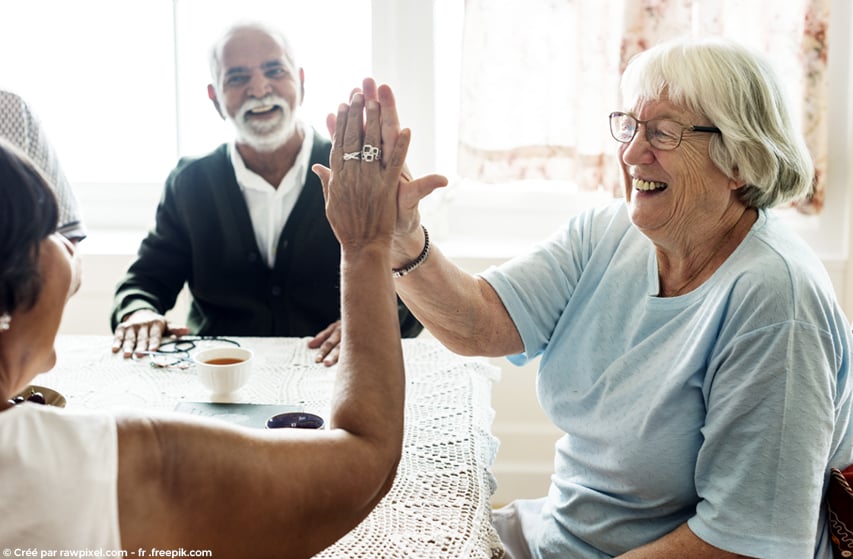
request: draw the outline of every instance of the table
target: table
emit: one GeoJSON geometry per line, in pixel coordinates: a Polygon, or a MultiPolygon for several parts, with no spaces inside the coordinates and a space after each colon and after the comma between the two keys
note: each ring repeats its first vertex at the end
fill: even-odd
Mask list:
{"type": "MultiPolygon", "coordinates": [[[[491,387],[500,375],[499,369],[480,359],[457,356],[432,339],[403,339],[407,384],[403,454],[392,489],[364,522],[316,558],[442,558],[501,558],[503,549],[491,523],[490,499],[497,486],[491,471],[499,443],[490,432],[494,414],[491,404],[491,387]]],[[[191,369],[154,368],[148,359],[128,360],[110,353],[111,337],[64,335],[56,338],[57,363],[53,371],[37,376],[32,383],[57,390],[66,397],[68,408],[173,410],[180,401],[210,401],[210,395],[191,369]]],[[[302,404],[304,409],[327,417],[336,368],[314,363],[314,350],[307,349],[307,338],[233,338],[256,352],[251,379],[235,396],[235,402],[302,404]]],[[[201,347],[222,342],[199,342],[201,347]]]]}

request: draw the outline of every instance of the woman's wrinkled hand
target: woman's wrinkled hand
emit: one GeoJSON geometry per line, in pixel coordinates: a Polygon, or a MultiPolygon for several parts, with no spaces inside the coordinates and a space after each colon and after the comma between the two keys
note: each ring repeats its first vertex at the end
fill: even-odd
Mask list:
{"type": "MultiPolygon", "coordinates": [[[[404,163],[398,187],[397,204],[397,217],[394,236],[394,251],[404,255],[411,251],[408,245],[414,246],[423,241],[420,225],[419,202],[437,188],[447,185],[446,177],[436,174],[430,174],[414,179],[404,163]]],[[[363,81],[363,88],[353,90],[352,95],[362,93],[366,102],[377,101],[380,107],[379,124],[383,147],[394,144],[400,133],[400,125],[395,98],[392,89],[386,85],[377,86],[373,79],[368,78],[363,81]]],[[[330,114],[327,119],[327,127],[331,136],[334,137],[338,124],[337,115],[330,114]]]]}
{"type": "Polygon", "coordinates": [[[316,164],[313,168],[322,181],[328,220],[344,251],[378,243],[389,248],[397,222],[397,193],[410,139],[410,130],[402,130],[391,136],[383,134],[381,123],[381,108],[377,98],[366,99],[364,93],[356,91],[349,102],[340,105],[335,121],[335,130],[329,168],[316,164]]]}

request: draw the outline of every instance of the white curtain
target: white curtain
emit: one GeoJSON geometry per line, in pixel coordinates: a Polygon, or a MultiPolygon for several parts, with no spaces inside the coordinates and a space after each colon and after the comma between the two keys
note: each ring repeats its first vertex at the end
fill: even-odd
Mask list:
{"type": "Polygon", "coordinates": [[[677,36],[714,34],[730,37],[768,53],[785,79],[817,166],[814,196],[800,205],[801,211],[816,212],[822,208],[826,159],[826,61],[828,53],[829,0],[576,0],[466,0],[462,68],[459,170],[460,176],[491,184],[540,179],[571,182],[584,190],[605,190],[620,195],[615,143],[608,133],[607,114],[617,108],[619,74],[631,56],[660,41],[677,36]]]}

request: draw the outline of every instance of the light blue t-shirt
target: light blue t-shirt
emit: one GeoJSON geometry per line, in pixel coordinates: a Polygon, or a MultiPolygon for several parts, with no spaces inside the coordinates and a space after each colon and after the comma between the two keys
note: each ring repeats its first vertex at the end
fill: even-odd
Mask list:
{"type": "Polygon", "coordinates": [[[551,420],[566,433],[556,444],[555,470],[547,499],[539,514],[522,507],[522,524],[535,558],[595,558],[615,556],[660,538],[686,521],[693,532],[710,544],[742,555],[779,558],[830,557],[822,502],[829,466],[844,467],[853,462],[853,439],[851,435],[850,330],[822,264],[805,243],[768,212],[761,211],[749,235],[703,286],[680,297],[660,298],[657,263],[652,243],[631,224],[624,200],[583,213],[532,252],[482,274],[501,297],[523,340],[525,353],[511,358],[517,365],[541,354],[537,385],[539,400],[551,420]]]}

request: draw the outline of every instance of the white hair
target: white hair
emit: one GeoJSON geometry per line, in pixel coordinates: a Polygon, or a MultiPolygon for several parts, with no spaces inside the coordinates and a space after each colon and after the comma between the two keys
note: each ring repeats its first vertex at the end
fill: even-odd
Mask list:
{"type": "Polygon", "coordinates": [[[716,166],[729,177],[744,180],[746,184],[738,191],[742,201],[751,207],[764,208],[802,197],[810,192],[814,178],[814,166],[801,132],[794,127],[790,113],[790,106],[775,71],[762,56],[733,41],[717,38],[697,39],[668,40],[639,54],[631,60],[622,77],[622,95],[624,106],[631,106],[641,99],[658,99],[665,96],[672,102],[708,118],[722,133],[711,138],[709,154],[716,166]]]}
{"type": "Polygon", "coordinates": [[[265,33],[279,42],[286,59],[295,69],[299,69],[294,50],[284,33],[266,24],[260,22],[244,21],[233,24],[226,29],[214,43],[209,52],[209,65],[212,82],[215,88],[219,88],[219,84],[221,65],[222,50],[229,39],[238,32],[246,30],[257,30],[265,33]]]}

